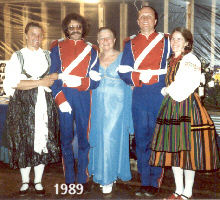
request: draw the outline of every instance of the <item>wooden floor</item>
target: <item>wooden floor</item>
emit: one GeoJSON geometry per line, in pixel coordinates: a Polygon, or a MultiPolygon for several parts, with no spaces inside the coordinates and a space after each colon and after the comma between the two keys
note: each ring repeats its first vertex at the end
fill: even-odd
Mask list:
{"type": "MultiPolygon", "coordinates": [[[[76,195],[64,195],[62,189],[57,189],[64,183],[64,179],[62,167],[62,163],[51,164],[46,166],[43,178],[43,184],[46,191],[46,196],[42,197],[35,196],[34,192],[31,190],[27,196],[23,197],[19,197],[17,193],[21,185],[20,171],[12,169],[6,164],[0,161],[0,199],[107,199],[105,198],[114,199],[162,199],[166,197],[172,193],[175,189],[175,185],[173,176],[172,171],[169,167],[165,169],[165,174],[163,182],[159,192],[155,197],[151,198],[145,196],[143,197],[136,197],[134,193],[140,185],[140,180],[137,171],[132,170],[132,178],[130,181],[126,182],[119,180],[117,182],[114,186],[113,191],[110,195],[104,197],[101,191],[99,185],[93,183],[91,177],[90,183],[92,186],[92,190],[90,194],[76,195]]],[[[198,172],[196,174],[195,181],[193,189],[193,195],[194,199],[220,199],[220,172],[217,171],[210,174],[198,172]]],[[[34,177],[33,169],[31,172],[31,181],[34,177]]]]}

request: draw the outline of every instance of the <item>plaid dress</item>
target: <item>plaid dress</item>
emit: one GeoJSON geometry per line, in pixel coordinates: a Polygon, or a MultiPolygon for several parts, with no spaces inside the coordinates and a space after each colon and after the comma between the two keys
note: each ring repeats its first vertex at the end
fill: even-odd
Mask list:
{"type": "MultiPolygon", "coordinates": [[[[206,110],[202,105],[198,94],[194,92],[186,99],[180,102],[173,100],[171,96],[167,95],[163,101],[159,112],[153,137],[151,146],[152,150],[150,161],[151,165],[159,166],[163,167],[168,166],[175,166],[190,170],[210,170],[218,168],[219,158],[215,136],[215,132],[214,125],[206,110]]],[[[179,58],[174,58],[169,62],[166,78],[166,85],[168,86],[175,80],[175,76],[179,68],[182,56],[177,57],[179,58]]]]}

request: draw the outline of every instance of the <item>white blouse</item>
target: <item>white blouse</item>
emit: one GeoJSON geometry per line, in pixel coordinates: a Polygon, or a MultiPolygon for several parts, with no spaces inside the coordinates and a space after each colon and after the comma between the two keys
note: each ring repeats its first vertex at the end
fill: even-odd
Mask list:
{"type": "MultiPolygon", "coordinates": [[[[24,64],[23,69],[25,69],[27,73],[28,74],[32,76],[31,80],[36,80],[46,71],[48,67],[48,63],[46,59],[45,54],[41,48],[37,50],[32,51],[26,47],[20,50],[23,56],[24,60],[24,64]]],[[[23,74],[21,74],[21,65],[16,53],[13,53],[11,59],[7,62],[5,70],[5,79],[3,83],[3,87],[5,92],[7,96],[13,95],[15,90],[14,91],[13,87],[16,87],[20,80],[28,80],[28,78],[23,74]]]]}
{"type": "Polygon", "coordinates": [[[179,68],[175,77],[175,81],[170,84],[166,89],[166,92],[176,101],[180,102],[184,100],[189,97],[200,84],[201,74],[201,63],[197,57],[191,53],[188,53],[188,54],[184,56],[180,63],[180,64],[179,68]]]}

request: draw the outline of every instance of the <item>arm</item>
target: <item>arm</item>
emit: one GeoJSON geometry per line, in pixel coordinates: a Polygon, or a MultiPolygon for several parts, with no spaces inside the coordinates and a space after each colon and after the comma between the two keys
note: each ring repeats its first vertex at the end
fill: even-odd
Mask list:
{"type": "Polygon", "coordinates": [[[137,87],[141,87],[142,86],[142,82],[140,80],[140,76],[141,72],[135,71],[134,70],[134,63],[135,63],[131,47],[131,41],[130,41],[126,43],[123,51],[123,55],[122,58],[121,63],[117,70],[120,77],[126,84],[137,87]]]}
{"type": "Polygon", "coordinates": [[[201,72],[201,64],[199,60],[192,54],[187,54],[183,59],[181,62],[179,69],[176,74],[175,81],[169,86],[165,89],[165,92],[169,94],[174,100],[180,102],[184,100],[190,96],[200,84],[201,72]]]}
{"type": "Polygon", "coordinates": [[[81,84],[78,88],[79,91],[91,90],[97,88],[99,86],[100,80],[96,80],[91,77],[90,74],[91,71],[97,72],[97,76],[98,76],[99,68],[99,64],[98,53],[93,47],[91,50],[91,58],[89,66],[87,75],[86,76],[86,77],[81,79],[81,84]]]}
{"type": "MultiPolygon", "coordinates": [[[[51,58],[51,62],[50,75],[48,75],[55,79],[58,78],[55,76],[58,76],[58,73],[61,73],[61,62],[59,52],[58,45],[51,50],[51,55],[50,53],[51,58]]],[[[53,85],[51,86],[53,97],[54,97],[56,102],[58,106],[63,103],[67,101],[66,100],[64,93],[62,91],[62,87],[63,83],[62,80],[55,80],[53,85]]]]}
{"type": "Polygon", "coordinates": [[[22,90],[27,90],[35,88],[41,86],[49,87],[54,83],[54,79],[49,76],[47,76],[39,80],[22,80],[18,83],[16,87],[12,87],[15,89],[22,90]]]}
{"type": "Polygon", "coordinates": [[[126,41],[125,46],[123,51],[122,60],[121,58],[121,63],[118,68],[118,73],[121,79],[127,84],[133,86],[134,84],[132,78],[132,74],[134,63],[134,59],[132,54],[131,45],[131,41],[127,42],[126,41]]]}
{"type": "Polygon", "coordinates": [[[13,95],[14,91],[15,91],[14,86],[15,88],[20,81],[21,80],[25,80],[26,78],[26,76],[22,76],[21,71],[21,66],[16,53],[13,53],[11,59],[7,62],[5,70],[5,81],[4,79],[3,84],[4,91],[5,91],[7,96],[9,96],[13,95]]]}

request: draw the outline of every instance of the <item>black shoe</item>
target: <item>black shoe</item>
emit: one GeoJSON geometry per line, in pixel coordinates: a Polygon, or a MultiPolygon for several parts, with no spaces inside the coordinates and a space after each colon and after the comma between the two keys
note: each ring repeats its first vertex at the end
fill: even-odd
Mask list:
{"type": "Polygon", "coordinates": [[[21,185],[26,184],[28,184],[28,188],[26,190],[22,190],[22,192],[20,189],[18,195],[20,196],[24,196],[28,194],[29,190],[29,185],[30,187],[29,183],[24,183],[21,185]]]}
{"type": "Polygon", "coordinates": [[[88,182],[86,183],[81,184],[83,185],[83,194],[87,194],[91,192],[91,186],[88,182]]]}
{"type": "Polygon", "coordinates": [[[146,192],[145,191],[145,195],[149,197],[154,196],[158,193],[159,190],[160,189],[152,186],[148,186],[148,188],[146,192]]]}
{"type": "Polygon", "coordinates": [[[145,195],[145,194],[147,191],[149,187],[150,186],[141,186],[135,193],[136,196],[141,196],[145,195]]]}
{"type": "MultiPolygon", "coordinates": [[[[44,196],[45,194],[45,190],[44,189],[40,190],[37,190],[35,187],[35,194],[39,196],[44,196]]],[[[41,182],[33,184],[36,186],[37,184],[41,184],[41,182]]]]}

